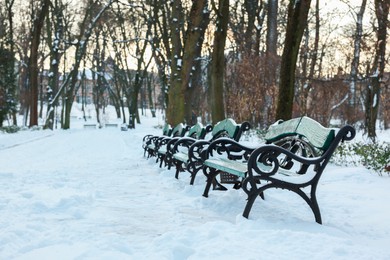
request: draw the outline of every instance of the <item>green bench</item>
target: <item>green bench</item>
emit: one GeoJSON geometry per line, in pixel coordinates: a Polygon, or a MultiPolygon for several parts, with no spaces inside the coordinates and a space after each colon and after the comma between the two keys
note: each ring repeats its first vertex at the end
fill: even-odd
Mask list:
{"type": "Polygon", "coordinates": [[[168,167],[169,170],[174,164],[176,167],[177,163],[176,161],[173,157],[173,148],[175,144],[179,141],[180,142],[176,148],[178,147],[187,145],[186,148],[187,152],[188,150],[188,143],[192,144],[192,141],[199,140],[203,140],[209,132],[211,132],[213,128],[211,125],[206,125],[205,127],[202,123],[198,122],[190,128],[186,136],[182,138],[180,137],[175,137],[168,141],[165,152],[164,150],[162,151],[166,153],[165,154],[165,163],[168,167]],[[187,140],[191,140],[190,142],[187,140]]]}
{"type": "Polygon", "coordinates": [[[118,124],[116,123],[106,123],[105,126],[107,128],[118,128],[118,124]]]}
{"type": "Polygon", "coordinates": [[[160,168],[165,160],[165,159],[167,151],[167,146],[168,142],[172,140],[174,138],[178,138],[182,137],[189,131],[190,127],[186,126],[182,123],[179,123],[174,129],[173,128],[170,136],[164,136],[156,139],[153,146],[154,150],[153,154],[156,155],[156,163],[160,161],[160,168]]]}
{"type": "Polygon", "coordinates": [[[91,123],[87,124],[89,123],[83,125],[84,129],[96,129],[97,128],[97,124],[91,123]]]}
{"type": "Polygon", "coordinates": [[[172,130],[173,130],[171,126],[169,124],[165,124],[163,128],[162,135],[163,136],[157,135],[153,135],[149,134],[144,136],[143,139],[143,144],[142,146],[144,150],[144,157],[147,153],[147,158],[149,158],[153,156],[155,156],[155,148],[156,148],[155,144],[158,139],[162,137],[167,137],[171,136],[172,130]]]}
{"type": "Polygon", "coordinates": [[[243,214],[247,219],[256,198],[260,197],[264,199],[264,191],[270,188],[278,188],[291,191],[302,197],[312,210],[317,223],[322,223],[321,216],[316,196],[317,186],[321,176],[333,153],[340,142],[352,140],[355,135],[355,129],[351,126],[347,125],[339,129],[325,128],[314,120],[307,117],[300,117],[283,122],[279,121],[270,127],[265,136],[265,143],[256,148],[245,146],[230,139],[218,139],[210,144],[203,158],[203,171],[207,178],[207,181],[203,196],[208,197],[211,186],[216,180],[216,176],[225,174],[237,177],[240,180],[239,184],[249,197],[243,214]]]}
{"type": "Polygon", "coordinates": [[[213,141],[219,138],[223,137],[238,141],[241,137],[244,132],[250,130],[250,124],[247,122],[243,122],[242,124],[238,124],[232,119],[228,118],[217,123],[212,129],[211,134],[210,132],[211,137],[207,140],[201,140],[194,138],[188,137],[180,138],[174,145],[172,149],[170,149],[170,155],[171,161],[170,165],[174,165],[176,168],[175,178],[179,178],[179,173],[187,170],[191,175],[190,185],[193,184],[197,173],[202,167],[202,155],[206,150],[208,145],[213,141]]]}

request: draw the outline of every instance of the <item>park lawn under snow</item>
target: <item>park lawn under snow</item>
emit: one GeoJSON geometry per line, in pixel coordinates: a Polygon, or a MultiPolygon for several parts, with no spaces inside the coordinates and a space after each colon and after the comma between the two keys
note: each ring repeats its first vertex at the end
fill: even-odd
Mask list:
{"type": "MultiPolygon", "coordinates": [[[[241,190],[211,191],[208,199],[201,196],[206,178],[200,173],[194,185],[189,185],[189,173],[182,173],[179,180],[174,179],[174,170],[159,168],[155,161],[144,157],[142,147],[142,137],[149,133],[160,134],[161,130],[154,127],[163,121],[149,117],[142,117],[142,124],[130,131],[120,131],[120,128],[82,129],[82,120],[76,119],[71,130],[21,131],[15,134],[0,134],[0,259],[328,259],[390,259],[390,206],[390,180],[388,176],[380,177],[361,167],[342,167],[330,164],[321,178],[317,193],[324,225],[317,224],[311,211],[302,199],[293,193],[281,190],[267,190],[265,201],[256,200],[248,220],[241,215],[246,201],[246,194],[241,190]]],[[[390,134],[384,133],[387,139],[390,134]]]]}

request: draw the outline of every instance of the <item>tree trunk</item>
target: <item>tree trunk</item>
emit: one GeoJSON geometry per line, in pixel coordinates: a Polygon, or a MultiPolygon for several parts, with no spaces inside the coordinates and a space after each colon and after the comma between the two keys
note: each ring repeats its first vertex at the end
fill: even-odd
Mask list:
{"type": "Polygon", "coordinates": [[[367,87],[366,106],[366,115],[365,130],[368,136],[371,140],[375,141],[376,137],[376,122],[378,115],[380,96],[381,83],[383,76],[386,60],[385,56],[386,50],[387,29],[388,23],[389,8],[390,4],[388,0],[375,0],[375,11],[377,19],[378,24],[377,31],[377,41],[376,52],[371,74],[370,81],[371,84],[367,87]]]}
{"type": "MultiPolygon", "coordinates": [[[[318,59],[320,32],[320,14],[319,1],[321,0],[316,0],[315,9],[315,34],[313,50],[311,50],[312,55],[311,56],[307,53],[304,54],[306,61],[303,70],[305,71],[302,82],[301,89],[301,94],[302,92],[301,99],[302,97],[301,103],[301,107],[302,115],[306,115],[310,116],[310,111],[308,105],[309,94],[312,88],[312,82],[314,78],[316,65],[318,63],[318,59]],[[306,66],[310,66],[308,72],[307,71],[306,66]],[[309,59],[311,59],[310,61],[309,63],[309,59]]],[[[305,44],[305,50],[309,53],[309,46],[305,44]]],[[[308,35],[307,38],[307,42],[309,39],[309,28],[306,31],[308,35]]]]}
{"type": "Polygon", "coordinates": [[[355,123],[357,119],[356,116],[356,109],[355,107],[357,102],[356,97],[356,86],[358,73],[359,73],[360,53],[363,30],[363,17],[365,10],[367,0],[362,0],[361,6],[356,18],[356,29],[354,39],[354,44],[353,48],[354,48],[353,56],[351,66],[350,77],[349,96],[349,100],[348,119],[351,123],[355,123]]]}
{"type": "Polygon", "coordinates": [[[171,63],[171,70],[170,83],[168,97],[169,102],[167,109],[167,122],[172,125],[176,125],[182,122],[185,116],[185,98],[184,93],[181,82],[182,80],[181,76],[182,62],[182,41],[183,23],[184,19],[181,0],[174,0],[172,7],[172,20],[170,25],[171,29],[171,37],[172,51],[170,59],[171,63]]]}
{"type": "Polygon", "coordinates": [[[225,118],[224,95],[224,79],[225,61],[225,57],[224,53],[229,19],[229,0],[219,0],[219,8],[218,10],[214,7],[217,13],[217,27],[214,34],[214,46],[212,56],[210,77],[211,81],[210,88],[210,102],[211,109],[212,123],[214,124],[224,119],[225,118]]]}
{"type": "Polygon", "coordinates": [[[193,76],[195,69],[195,64],[200,64],[195,62],[195,59],[201,56],[201,52],[204,38],[205,31],[209,22],[209,12],[204,12],[207,10],[208,0],[201,0],[197,1],[194,1],[191,9],[186,35],[183,54],[183,64],[181,72],[181,77],[182,83],[181,87],[185,94],[185,122],[188,124],[192,124],[197,123],[192,121],[193,110],[199,109],[194,106],[193,102],[196,98],[194,94],[200,86],[196,84],[192,84],[193,76]]]}
{"type": "Polygon", "coordinates": [[[53,4],[52,16],[46,19],[46,24],[48,37],[47,38],[48,46],[50,49],[50,70],[48,82],[47,99],[47,112],[45,124],[44,128],[48,128],[53,130],[54,126],[55,115],[54,112],[55,108],[58,104],[53,102],[53,94],[58,92],[59,80],[59,62],[61,59],[63,50],[60,49],[60,43],[63,39],[64,35],[64,25],[63,14],[62,14],[64,6],[56,0],[53,4]]]}
{"type": "Polygon", "coordinates": [[[80,34],[78,35],[78,39],[75,52],[74,63],[72,69],[68,75],[65,79],[56,95],[53,99],[53,103],[56,103],[59,99],[62,93],[65,92],[66,98],[64,102],[65,107],[65,111],[62,118],[63,120],[62,129],[70,129],[70,116],[71,110],[75,95],[76,86],[78,79],[77,77],[79,68],[83,58],[84,58],[86,52],[87,44],[92,33],[92,29],[95,27],[99,20],[107,9],[113,4],[114,0],[108,0],[106,4],[96,13],[94,12],[99,3],[92,0],[89,0],[88,4],[92,8],[88,8],[84,17],[80,25],[80,34]]]}
{"type": "Polygon", "coordinates": [[[40,42],[41,31],[44,24],[44,19],[48,12],[49,8],[50,0],[42,0],[41,8],[36,16],[36,18],[33,22],[32,34],[32,38],[30,50],[30,57],[29,61],[30,71],[30,109],[31,107],[30,114],[30,119],[29,126],[31,127],[38,124],[38,84],[39,86],[38,77],[38,50],[40,42]]]}
{"type": "Polygon", "coordinates": [[[11,88],[10,93],[11,93],[14,105],[11,107],[11,111],[13,120],[13,125],[17,125],[16,107],[15,107],[17,103],[16,100],[16,86],[17,76],[13,69],[15,66],[16,61],[15,56],[15,52],[14,31],[13,12],[13,8],[15,1],[16,0],[7,0],[6,2],[7,16],[9,24],[9,34],[8,38],[10,43],[10,51],[12,55],[12,82],[9,87],[11,88]]]}
{"type": "Polygon", "coordinates": [[[307,24],[307,19],[310,6],[311,0],[304,0],[298,1],[290,0],[288,8],[288,18],[285,43],[282,57],[280,73],[279,92],[276,115],[276,119],[281,119],[286,120],[291,119],[292,115],[294,94],[295,73],[297,58],[299,51],[300,43],[302,39],[303,33],[307,24]]]}
{"type": "Polygon", "coordinates": [[[256,19],[258,14],[258,0],[245,0],[244,3],[245,8],[247,15],[248,23],[245,33],[245,48],[244,50],[248,56],[249,55],[256,54],[255,51],[255,41],[253,40],[253,36],[254,32],[256,19]]]}
{"type": "MultiPolygon", "coordinates": [[[[269,0],[268,3],[267,7],[268,11],[267,22],[267,26],[266,47],[266,53],[270,58],[275,59],[277,54],[277,44],[278,34],[277,29],[278,7],[278,0],[269,0]]],[[[276,69],[272,69],[273,72],[276,69]]]]}

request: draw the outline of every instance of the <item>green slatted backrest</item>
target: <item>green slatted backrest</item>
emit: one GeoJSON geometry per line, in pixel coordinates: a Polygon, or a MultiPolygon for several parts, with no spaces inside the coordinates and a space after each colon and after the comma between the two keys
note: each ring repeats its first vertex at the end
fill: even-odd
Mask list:
{"type": "Polygon", "coordinates": [[[274,142],[288,136],[303,136],[315,147],[322,150],[326,150],[329,146],[332,141],[335,137],[335,130],[330,128],[326,128],[316,121],[308,117],[304,116],[305,117],[296,118],[286,121],[280,121],[270,126],[266,134],[265,139],[268,143],[274,142]]]}
{"type": "Polygon", "coordinates": [[[213,139],[217,138],[221,136],[227,136],[230,138],[235,138],[238,133],[240,129],[240,125],[239,125],[232,119],[226,119],[217,123],[214,127],[212,133],[213,139]]]}
{"type": "Polygon", "coordinates": [[[305,136],[311,144],[315,147],[319,149],[324,150],[328,149],[329,146],[335,137],[335,130],[330,128],[326,128],[316,121],[308,117],[302,117],[302,118],[299,125],[297,129],[297,134],[305,136]]]}
{"type": "Polygon", "coordinates": [[[198,122],[198,123],[192,126],[189,131],[188,136],[192,137],[196,139],[203,139],[206,133],[206,129],[205,128],[202,124],[198,122]]]}
{"type": "Polygon", "coordinates": [[[265,140],[269,143],[271,143],[281,139],[285,137],[290,136],[296,135],[296,131],[300,122],[301,118],[296,118],[286,121],[284,121],[280,120],[275,123],[269,127],[265,136],[265,140]]]}
{"type": "Polygon", "coordinates": [[[181,123],[176,126],[175,127],[172,131],[172,136],[175,137],[180,137],[184,136],[185,133],[187,129],[185,128],[184,124],[181,123]]]}
{"type": "Polygon", "coordinates": [[[163,135],[166,136],[170,136],[172,131],[172,129],[170,125],[169,124],[165,124],[164,128],[163,129],[163,135]]]}

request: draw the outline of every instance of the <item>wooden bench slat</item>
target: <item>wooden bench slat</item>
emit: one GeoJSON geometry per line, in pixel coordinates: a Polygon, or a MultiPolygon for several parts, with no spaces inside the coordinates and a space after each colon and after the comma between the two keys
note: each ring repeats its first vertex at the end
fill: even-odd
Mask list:
{"type": "Polygon", "coordinates": [[[204,161],[204,165],[207,166],[235,175],[241,177],[245,177],[248,168],[247,167],[247,163],[239,162],[231,160],[225,159],[209,159],[204,161]]]}
{"type": "Polygon", "coordinates": [[[91,128],[96,129],[97,125],[98,124],[84,124],[84,128],[91,128]]]}
{"type": "Polygon", "coordinates": [[[116,123],[107,123],[106,122],[105,127],[116,127],[114,128],[118,127],[118,124],[116,123]]]}
{"type": "Polygon", "coordinates": [[[204,126],[199,122],[198,122],[190,128],[188,132],[188,136],[191,137],[198,139],[203,139],[205,136],[207,132],[210,128],[209,127],[211,126],[204,126]]]}
{"type": "Polygon", "coordinates": [[[306,137],[313,146],[322,150],[326,150],[335,137],[335,130],[333,129],[323,127],[321,124],[314,120],[310,118],[306,117],[302,117],[302,118],[298,127],[296,131],[297,133],[306,137]]]}
{"type": "Polygon", "coordinates": [[[285,137],[289,136],[296,135],[296,130],[301,120],[301,118],[296,118],[286,121],[284,121],[280,120],[275,123],[269,127],[265,136],[265,140],[270,143],[272,143],[285,137]]]}
{"type": "Polygon", "coordinates": [[[175,153],[173,156],[175,159],[181,162],[182,162],[186,163],[188,160],[189,159],[188,154],[181,152],[177,152],[179,153],[175,153]]]}
{"type": "Polygon", "coordinates": [[[235,123],[232,119],[226,119],[217,123],[214,127],[212,133],[213,137],[216,137],[221,136],[225,134],[231,138],[236,138],[234,137],[238,134],[240,126],[235,123]]]}

